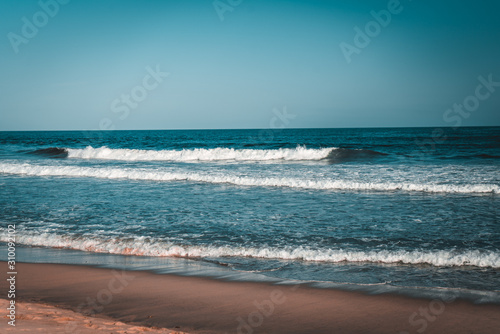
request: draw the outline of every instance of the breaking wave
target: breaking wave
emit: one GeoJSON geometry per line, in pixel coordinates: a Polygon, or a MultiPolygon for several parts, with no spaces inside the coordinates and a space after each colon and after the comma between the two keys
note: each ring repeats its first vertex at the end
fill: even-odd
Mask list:
{"type": "Polygon", "coordinates": [[[217,148],[207,149],[201,148],[177,150],[158,150],[118,149],[111,149],[107,147],[94,148],[90,146],[84,149],[68,149],[68,158],[95,159],[121,160],[132,161],[174,161],[185,162],[208,161],[269,161],[276,160],[295,161],[318,160],[326,159],[330,153],[334,148],[309,149],[304,147],[299,146],[293,149],[285,148],[267,150],[251,149],[217,148]]]}
{"type": "Polygon", "coordinates": [[[331,163],[341,163],[345,162],[370,159],[387,155],[386,153],[363,149],[334,148],[334,147],[314,149],[310,149],[300,146],[292,149],[288,148],[272,149],[251,149],[217,148],[207,149],[201,148],[177,150],[150,150],[128,149],[112,149],[104,146],[99,148],[94,148],[89,146],[84,149],[60,148],[54,147],[33,151],[28,153],[53,158],[71,158],[90,159],[111,160],[134,161],[166,161],[189,162],[218,161],[272,161],[276,160],[289,161],[310,161],[325,160],[331,163]]]}
{"type": "MultiPolygon", "coordinates": [[[[38,246],[79,250],[100,253],[120,254],[124,255],[197,258],[224,257],[240,257],[270,259],[293,260],[336,263],[345,262],[361,262],[391,264],[397,263],[417,265],[424,264],[440,267],[447,266],[467,266],[500,268],[500,253],[492,251],[482,251],[472,250],[466,251],[436,250],[422,251],[418,250],[410,251],[403,250],[393,251],[386,250],[372,251],[353,251],[338,249],[313,249],[306,247],[265,247],[259,248],[249,247],[199,245],[180,245],[154,238],[140,237],[103,239],[105,238],[65,235],[65,236],[49,233],[21,233],[15,237],[18,243],[31,246],[38,246]]],[[[3,233],[0,240],[6,242],[8,237],[3,233]]]]}
{"type": "Polygon", "coordinates": [[[88,177],[107,179],[121,179],[159,181],[184,181],[220,184],[230,184],[242,186],[284,187],[308,189],[329,190],[381,191],[406,191],[456,193],[500,193],[500,186],[493,184],[428,184],[397,182],[359,182],[346,180],[326,179],[307,179],[288,177],[251,177],[226,174],[214,174],[190,172],[174,172],[158,170],[125,168],[115,168],[107,167],[101,168],[66,166],[45,166],[25,164],[18,164],[0,163],[0,173],[34,176],[88,177]]]}
{"type": "Polygon", "coordinates": [[[344,180],[323,179],[319,180],[313,179],[305,179],[286,177],[281,178],[273,177],[250,177],[224,174],[220,175],[190,172],[173,172],[157,170],[122,168],[100,168],[65,166],[41,166],[25,164],[12,164],[0,163],[0,173],[35,176],[92,177],[106,179],[122,179],[152,181],[184,181],[214,183],[218,184],[225,183],[241,186],[283,187],[307,189],[381,191],[394,191],[398,190],[409,191],[456,193],[500,193],[500,186],[492,184],[425,184],[386,182],[359,182],[344,180]]]}

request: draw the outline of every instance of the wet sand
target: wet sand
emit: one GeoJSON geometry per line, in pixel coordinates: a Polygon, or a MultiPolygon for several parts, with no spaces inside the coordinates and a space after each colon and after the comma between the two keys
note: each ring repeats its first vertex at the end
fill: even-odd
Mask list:
{"type": "MultiPolygon", "coordinates": [[[[16,331],[58,333],[92,333],[101,331],[108,333],[169,333],[173,331],[193,333],[409,333],[497,333],[500,326],[500,305],[477,305],[461,300],[450,301],[418,299],[392,295],[366,295],[355,292],[313,288],[300,285],[275,285],[267,283],[235,282],[223,281],[205,278],[162,275],[139,271],[123,271],[71,265],[37,264],[18,263],[16,281],[16,331]]],[[[0,326],[2,332],[9,328],[6,307],[8,301],[2,300],[2,322],[0,326]]],[[[3,291],[8,291],[5,269],[0,285],[3,291]]],[[[0,263],[1,267],[7,268],[5,261],[0,263]]]]}

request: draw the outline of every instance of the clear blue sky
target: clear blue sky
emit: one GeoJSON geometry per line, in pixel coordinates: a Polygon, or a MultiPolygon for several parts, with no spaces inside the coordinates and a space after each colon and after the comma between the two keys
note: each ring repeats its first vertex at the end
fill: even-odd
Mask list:
{"type": "Polygon", "coordinates": [[[365,30],[367,24],[375,19],[369,12],[388,10],[388,1],[318,1],[220,0],[216,9],[212,0],[123,1],[72,0],[56,9],[53,0],[0,0],[0,59],[0,130],[61,130],[97,129],[101,126],[128,129],[229,128],[265,128],[270,126],[274,108],[296,115],[285,126],[297,127],[450,126],[459,118],[462,126],[500,125],[500,87],[479,88],[481,99],[469,98],[468,118],[453,110],[443,118],[446,110],[476,94],[480,76],[487,80],[490,73],[495,82],[500,82],[500,1],[402,0],[386,26],[369,24],[372,29],[370,41],[347,59],[340,46],[345,43],[355,47],[355,27],[365,30]],[[148,73],[155,70],[158,64],[160,71],[170,73],[156,82],[148,73]],[[137,100],[123,101],[133,91],[137,100]],[[28,27],[35,23],[39,26],[36,34],[28,27]],[[40,3],[49,4],[44,13],[40,3]]]}

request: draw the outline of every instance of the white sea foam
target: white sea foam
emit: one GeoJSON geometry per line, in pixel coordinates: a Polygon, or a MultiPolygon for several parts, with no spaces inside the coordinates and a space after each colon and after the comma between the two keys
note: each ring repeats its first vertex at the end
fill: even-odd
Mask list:
{"type": "Polygon", "coordinates": [[[208,149],[198,148],[194,149],[172,150],[161,150],[115,149],[111,149],[106,147],[94,148],[90,146],[84,149],[67,149],[69,158],[96,159],[121,160],[134,161],[180,161],[184,162],[205,161],[261,161],[284,160],[288,161],[319,160],[327,158],[329,153],[335,148],[310,149],[300,146],[293,149],[284,148],[267,150],[251,149],[218,148],[208,149]]]}
{"type": "Polygon", "coordinates": [[[242,186],[286,187],[307,189],[332,190],[375,191],[409,191],[455,193],[500,193],[500,186],[493,184],[443,184],[399,182],[369,182],[329,179],[314,179],[291,177],[252,177],[224,174],[213,174],[193,172],[172,172],[165,170],[160,170],[104,167],[100,168],[69,166],[50,166],[23,164],[0,163],[0,173],[34,176],[92,177],[96,178],[113,179],[147,180],[154,181],[185,181],[221,184],[225,183],[242,186]]]}
{"type": "MultiPolygon", "coordinates": [[[[95,237],[79,237],[68,235],[61,235],[50,233],[34,233],[20,232],[16,237],[18,243],[33,246],[40,246],[56,248],[63,248],[102,253],[143,256],[185,257],[189,258],[222,257],[245,257],[267,259],[298,260],[304,261],[337,263],[342,262],[353,262],[419,264],[427,264],[435,266],[468,266],[500,268],[500,253],[491,251],[463,251],[459,252],[450,250],[420,251],[421,250],[409,251],[402,250],[396,251],[353,251],[338,249],[311,249],[307,247],[264,248],[225,246],[195,245],[179,245],[157,239],[141,237],[123,239],[119,238],[106,239],[95,237]]],[[[1,241],[6,242],[7,238],[5,234],[0,237],[1,241]]]]}

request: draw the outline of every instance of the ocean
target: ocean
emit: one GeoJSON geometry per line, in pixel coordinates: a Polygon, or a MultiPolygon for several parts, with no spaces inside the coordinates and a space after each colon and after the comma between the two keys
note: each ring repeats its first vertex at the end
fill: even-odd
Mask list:
{"type": "Polygon", "coordinates": [[[435,298],[450,295],[480,303],[500,303],[500,127],[462,127],[450,128],[301,129],[232,130],[67,131],[0,132],[0,259],[7,260],[7,226],[16,224],[16,261],[30,262],[72,263],[189,275],[212,276],[219,279],[260,280],[286,284],[304,283],[319,287],[358,290],[370,293],[396,293],[435,298]]]}

